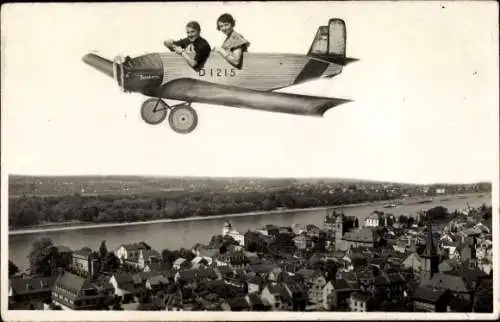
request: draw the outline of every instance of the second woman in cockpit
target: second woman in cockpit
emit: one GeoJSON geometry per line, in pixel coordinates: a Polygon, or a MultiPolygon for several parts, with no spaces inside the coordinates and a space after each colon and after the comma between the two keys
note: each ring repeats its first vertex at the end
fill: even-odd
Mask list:
{"type": "Polygon", "coordinates": [[[217,21],[217,29],[226,35],[226,38],[221,47],[215,47],[214,50],[224,57],[227,62],[234,66],[238,68],[242,68],[243,58],[243,53],[246,52],[250,44],[242,35],[234,31],[235,21],[233,17],[230,14],[226,13],[220,16],[217,21]]]}

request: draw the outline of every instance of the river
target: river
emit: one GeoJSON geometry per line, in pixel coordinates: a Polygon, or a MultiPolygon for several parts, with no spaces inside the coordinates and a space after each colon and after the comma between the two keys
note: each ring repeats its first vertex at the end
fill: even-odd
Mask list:
{"type": "MultiPolygon", "coordinates": [[[[166,248],[173,250],[183,247],[190,248],[198,242],[208,244],[212,235],[221,234],[224,221],[229,220],[234,228],[243,234],[250,229],[256,229],[268,224],[283,226],[314,224],[322,228],[326,210],[303,210],[269,214],[268,213],[228,218],[210,218],[202,220],[192,220],[173,222],[142,223],[137,225],[96,227],[83,229],[59,230],[41,230],[30,233],[9,235],[9,257],[22,271],[30,265],[27,257],[36,238],[45,237],[51,238],[56,245],[63,245],[75,250],[86,246],[98,251],[101,241],[105,239],[108,250],[115,249],[122,244],[144,241],[160,252],[166,248]]],[[[416,204],[415,199],[403,201],[401,205],[395,208],[384,208],[380,205],[374,204],[346,207],[342,209],[347,216],[356,216],[361,221],[373,211],[379,210],[399,216],[413,214],[420,210],[427,209],[437,206],[444,206],[451,211],[465,208],[467,203],[472,207],[478,207],[484,203],[490,207],[492,203],[491,193],[480,194],[466,194],[467,199],[462,199],[457,196],[451,196],[435,197],[432,203],[416,204]]]]}

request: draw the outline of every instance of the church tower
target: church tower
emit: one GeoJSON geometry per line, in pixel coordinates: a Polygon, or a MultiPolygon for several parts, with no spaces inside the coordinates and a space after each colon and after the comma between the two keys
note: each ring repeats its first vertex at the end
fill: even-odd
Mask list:
{"type": "Polygon", "coordinates": [[[438,272],[439,261],[439,257],[433,241],[431,222],[428,218],[427,225],[427,237],[426,248],[422,256],[422,261],[421,280],[428,280],[432,279],[433,275],[438,272]]]}
{"type": "Polygon", "coordinates": [[[334,225],[335,243],[335,248],[338,249],[339,249],[341,244],[344,231],[344,229],[343,224],[344,224],[342,215],[338,215],[336,219],[335,226],[334,225]]]}

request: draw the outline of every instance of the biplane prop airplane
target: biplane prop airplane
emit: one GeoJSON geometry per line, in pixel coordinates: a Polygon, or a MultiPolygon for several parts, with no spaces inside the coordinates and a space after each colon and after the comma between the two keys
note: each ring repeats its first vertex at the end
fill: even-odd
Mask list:
{"type": "Polygon", "coordinates": [[[116,57],[112,62],[93,53],[89,53],[82,58],[85,63],[114,79],[124,92],[137,92],[149,97],[141,106],[141,115],[144,121],[152,125],[160,124],[168,116],[169,125],[175,132],[185,134],[194,130],[199,122],[197,114],[190,104],[194,102],[308,116],[322,116],[328,109],[350,101],[345,99],[284,93],[273,91],[321,77],[333,77],[341,73],[344,66],[357,59],[346,58],[346,23],[340,19],[330,19],[328,26],[320,26],[307,55],[264,53],[244,53],[241,69],[234,67],[218,54],[213,52],[201,68],[197,70],[192,69],[183,58],[173,52],[151,53],[133,58],[127,57],[116,57]],[[183,102],[172,106],[167,104],[164,99],[174,100],[183,102]]]}

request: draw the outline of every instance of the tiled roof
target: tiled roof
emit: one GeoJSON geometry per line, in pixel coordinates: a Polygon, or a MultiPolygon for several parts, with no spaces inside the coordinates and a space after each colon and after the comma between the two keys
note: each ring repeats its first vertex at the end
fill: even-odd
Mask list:
{"type": "Polygon", "coordinates": [[[13,292],[16,294],[27,294],[41,292],[50,291],[56,280],[56,277],[36,277],[27,279],[23,278],[16,278],[9,281],[13,292]]]}
{"type": "Polygon", "coordinates": [[[118,273],[113,275],[118,284],[119,285],[123,283],[133,283],[134,281],[131,274],[127,273],[118,273]]]}
{"type": "Polygon", "coordinates": [[[79,250],[73,252],[74,255],[78,255],[87,257],[91,255],[92,254],[92,250],[88,248],[83,248],[79,250]]]}
{"type": "Polygon", "coordinates": [[[365,301],[365,302],[370,300],[373,299],[372,295],[367,293],[361,292],[356,292],[352,294],[351,293],[351,297],[356,300],[361,301],[365,301]]]}
{"type": "Polygon", "coordinates": [[[137,251],[143,249],[141,250],[146,250],[147,248],[144,244],[138,243],[135,243],[131,244],[124,244],[120,246],[124,247],[127,251],[137,251]]]}
{"type": "Polygon", "coordinates": [[[254,293],[250,293],[252,294],[248,294],[248,300],[250,303],[250,305],[254,306],[259,305],[263,305],[263,303],[260,297],[256,294],[254,293]]]}
{"type": "Polygon", "coordinates": [[[405,280],[401,275],[400,273],[391,273],[386,275],[390,283],[393,284],[404,283],[405,281],[405,280]]]}
{"type": "Polygon", "coordinates": [[[168,278],[162,275],[157,275],[149,278],[149,281],[150,285],[157,285],[164,284],[168,284],[169,282],[168,278]]]}
{"type": "Polygon", "coordinates": [[[415,291],[413,295],[413,299],[427,302],[432,303],[436,303],[443,294],[445,294],[446,290],[425,286],[419,286],[415,291]]]}
{"type": "Polygon", "coordinates": [[[69,247],[63,245],[60,245],[56,246],[56,247],[59,253],[69,252],[73,252],[72,251],[69,247]]]}
{"type": "Polygon", "coordinates": [[[161,258],[161,256],[159,252],[155,250],[151,249],[152,250],[142,250],[143,257],[145,260],[149,260],[151,256],[152,257],[161,258]]]}
{"type": "Polygon", "coordinates": [[[185,281],[189,281],[200,278],[216,279],[218,277],[217,276],[214,270],[208,269],[185,269],[187,270],[182,270],[178,271],[180,279],[185,281]]]}
{"type": "Polygon", "coordinates": [[[333,283],[336,290],[337,291],[342,291],[351,290],[352,288],[350,284],[344,279],[343,278],[341,279],[336,279],[333,283]]]}
{"type": "Polygon", "coordinates": [[[370,228],[360,228],[362,229],[357,229],[346,233],[345,235],[344,233],[343,239],[349,241],[354,241],[371,243],[375,241],[374,231],[370,228]]]}
{"type": "Polygon", "coordinates": [[[55,285],[58,286],[62,287],[64,289],[72,291],[78,293],[81,289],[94,288],[94,285],[93,285],[84,278],[74,274],[67,272],[63,273],[65,274],[59,275],[59,276],[55,282],[55,285]]]}
{"type": "Polygon", "coordinates": [[[438,273],[433,276],[431,280],[423,280],[423,286],[427,286],[432,287],[439,289],[448,289],[454,292],[463,293],[471,291],[471,286],[467,282],[465,278],[461,276],[439,273],[438,273]]]}

